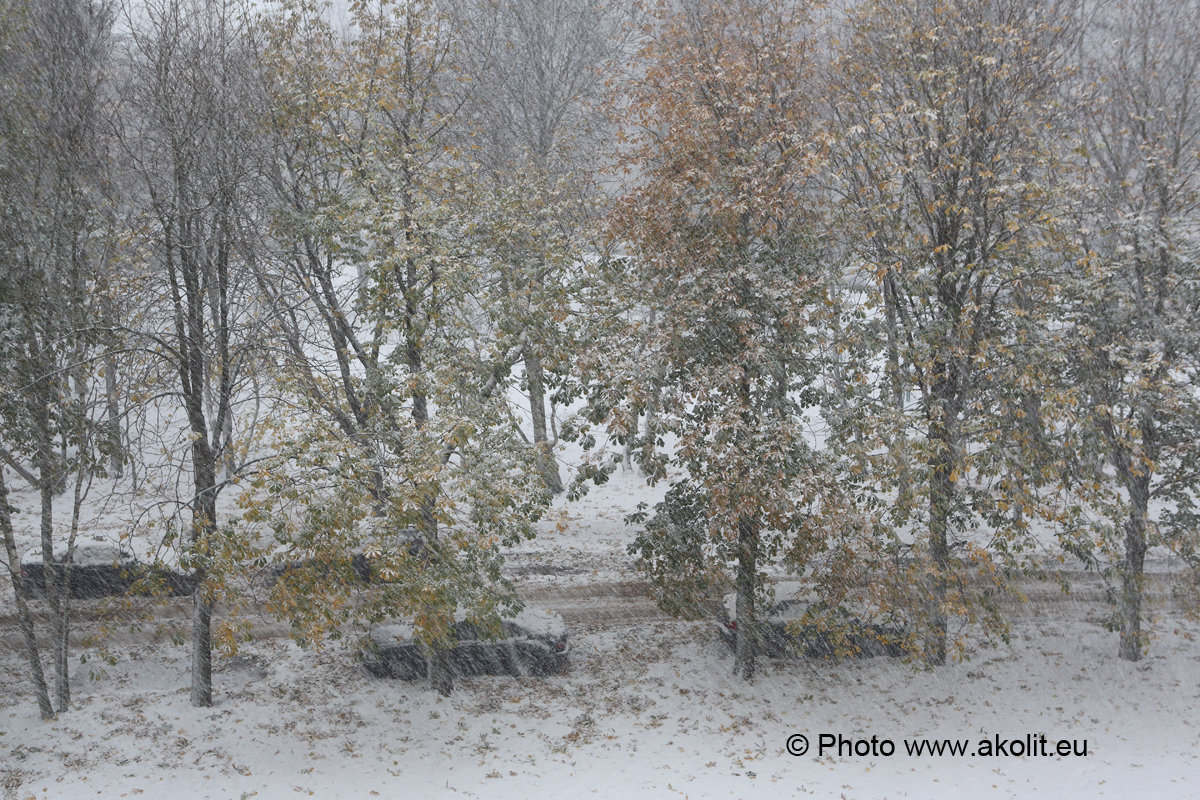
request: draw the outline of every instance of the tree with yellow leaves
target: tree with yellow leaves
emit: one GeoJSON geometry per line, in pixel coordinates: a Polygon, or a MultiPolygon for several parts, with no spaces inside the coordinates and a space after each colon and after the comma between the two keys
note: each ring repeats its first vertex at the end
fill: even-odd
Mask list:
{"type": "MultiPolygon", "coordinates": [[[[734,672],[748,679],[755,673],[757,642],[756,607],[767,594],[763,568],[786,561],[800,572],[831,537],[825,525],[841,507],[824,461],[810,447],[804,410],[814,405],[821,362],[815,332],[829,306],[822,275],[813,184],[824,157],[824,142],[817,132],[811,81],[818,56],[806,5],[787,2],[699,2],[684,4],[661,3],[652,12],[625,113],[632,119],[625,162],[632,186],[618,202],[609,222],[617,257],[607,267],[609,326],[600,340],[602,350],[584,366],[591,371],[590,414],[634,454],[650,480],[674,479],[662,512],[668,516],[689,510],[685,526],[652,524],[633,547],[670,611],[697,615],[709,591],[733,579],[739,632],[734,672]],[[653,401],[656,411],[647,430],[638,429],[638,414],[653,401]]],[[[584,477],[603,478],[614,462],[583,470],[584,477]]]]}

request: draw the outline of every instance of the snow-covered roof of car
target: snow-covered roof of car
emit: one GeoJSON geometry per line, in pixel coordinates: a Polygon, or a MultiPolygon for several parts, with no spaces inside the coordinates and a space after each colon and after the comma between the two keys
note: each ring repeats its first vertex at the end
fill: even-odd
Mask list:
{"type": "MultiPolygon", "coordinates": [[[[514,623],[534,635],[556,638],[566,635],[566,627],[560,615],[555,612],[543,609],[528,607],[512,617],[505,617],[503,621],[514,623]]],[[[371,629],[370,637],[376,644],[385,645],[412,640],[414,633],[414,628],[410,622],[398,620],[376,625],[371,629]]],[[[458,622],[467,619],[467,614],[461,610],[454,616],[458,622]]]]}
{"type": "Polygon", "coordinates": [[[371,629],[369,638],[378,645],[388,645],[411,640],[414,634],[413,626],[409,623],[393,622],[378,625],[371,629]]]}
{"type": "MultiPolygon", "coordinates": [[[[73,555],[72,563],[77,566],[110,566],[135,560],[134,556],[121,546],[105,542],[83,541],[76,543],[73,555]]],[[[43,561],[41,548],[28,551],[22,558],[22,564],[39,564],[43,561]]],[[[54,549],[54,558],[61,561],[66,556],[67,550],[66,543],[59,543],[54,549]]]]}
{"type": "Polygon", "coordinates": [[[556,637],[564,635],[566,631],[565,623],[560,615],[555,612],[537,608],[527,607],[510,619],[512,621],[534,634],[556,637]]]}

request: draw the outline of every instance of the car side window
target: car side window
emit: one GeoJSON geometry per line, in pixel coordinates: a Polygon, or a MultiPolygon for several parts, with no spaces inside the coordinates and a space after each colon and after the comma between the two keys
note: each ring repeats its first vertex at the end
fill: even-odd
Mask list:
{"type": "Polygon", "coordinates": [[[480,639],[478,628],[473,624],[465,621],[455,622],[454,631],[455,629],[455,636],[458,641],[469,641],[480,639]]]}

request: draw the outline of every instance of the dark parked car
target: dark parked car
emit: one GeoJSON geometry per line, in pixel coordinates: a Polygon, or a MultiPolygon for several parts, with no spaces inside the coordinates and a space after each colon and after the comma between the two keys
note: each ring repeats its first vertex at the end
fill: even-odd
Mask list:
{"type": "MultiPolygon", "coordinates": [[[[822,609],[805,618],[812,605],[803,595],[804,588],[800,583],[783,582],[775,586],[775,602],[761,609],[758,615],[760,624],[759,655],[772,658],[820,658],[889,656],[900,657],[906,655],[903,632],[899,627],[864,621],[843,608],[822,609]]],[[[731,648],[735,648],[740,631],[735,611],[735,594],[725,596],[719,616],[721,634],[731,648]]]]}
{"type": "MultiPolygon", "coordinates": [[[[489,638],[475,625],[463,619],[454,622],[456,644],[451,655],[452,669],[456,675],[544,675],[561,674],[568,669],[569,647],[564,623],[558,614],[538,609],[526,609],[510,619],[503,620],[500,638],[489,638]]],[[[414,638],[412,625],[401,622],[377,625],[371,632],[362,654],[365,669],[373,676],[413,680],[427,676],[427,661],[421,644],[414,638]]]]}
{"type": "MultiPolygon", "coordinates": [[[[164,593],[171,596],[189,595],[195,590],[194,576],[140,562],[130,553],[117,545],[95,542],[80,542],[76,546],[72,557],[69,578],[70,597],[81,599],[91,599],[123,595],[134,589],[144,593],[164,593]]],[[[27,594],[32,597],[45,597],[48,575],[39,550],[26,555],[21,564],[21,574],[27,594]]],[[[66,553],[56,553],[56,558],[62,558],[66,553]]]]}

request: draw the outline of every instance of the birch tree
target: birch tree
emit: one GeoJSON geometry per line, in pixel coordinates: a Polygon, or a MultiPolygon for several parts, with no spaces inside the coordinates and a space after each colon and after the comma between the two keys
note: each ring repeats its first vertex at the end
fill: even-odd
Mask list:
{"type": "MultiPolygon", "coordinates": [[[[113,232],[105,166],[104,83],[109,54],[112,8],[108,3],[58,0],[44,3],[7,2],[0,6],[0,174],[5,186],[0,213],[0,366],[7,379],[0,409],[0,454],[38,492],[40,549],[50,610],[54,669],[54,708],[63,713],[70,705],[68,646],[71,568],[82,500],[91,476],[102,472],[100,458],[113,449],[94,415],[95,357],[108,339],[100,332],[101,322],[93,292],[101,285],[113,232]],[[73,512],[69,526],[55,518],[54,498],[73,482],[73,512]]],[[[5,511],[0,523],[43,717],[51,712],[26,603],[5,486],[0,488],[5,511]]]]}

